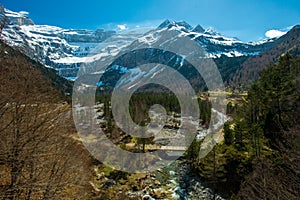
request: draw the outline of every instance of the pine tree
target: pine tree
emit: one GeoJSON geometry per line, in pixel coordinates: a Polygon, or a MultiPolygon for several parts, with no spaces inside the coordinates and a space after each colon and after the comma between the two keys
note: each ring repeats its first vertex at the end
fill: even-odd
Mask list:
{"type": "Polygon", "coordinates": [[[230,123],[226,122],[228,123],[225,123],[223,128],[224,132],[224,141],[226,145],[230,145],[233,144],[234,140],[234,136],[232,130],[230,128],[230,123]]]}

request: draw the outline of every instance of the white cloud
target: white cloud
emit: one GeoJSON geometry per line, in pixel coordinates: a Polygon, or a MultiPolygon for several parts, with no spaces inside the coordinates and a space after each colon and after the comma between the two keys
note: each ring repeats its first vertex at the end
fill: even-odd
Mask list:
{"type": "Polygon", "coordinates": [[[19,13],[22,15],[29,15],[29,12],[25,11],[20,11],[19,13]]]}
{"type": "Polygon", "coordinates": [[[273,38],[280,37],[286,34],[287,33],[282,31],[276,30],[270,30],[266,32],[265,35],[265,36],[269,38],[273,38]]]}
{"type": "Polygon", "coordinates": [[[106,30],[113,30],[119,32],[133,31],[138,29],[138,31],[142,31],[145,30],[145,32],[146,32],[155,28],[157,28],[160,23],[162,23],[163,20],[148,20],[144,21],[131,23],[126,23],[124,22],[119,24],[117,23],[111,23],[99,25],[98,29],[99,28],[102,28],[106,30]]]}
{"type": "Polygon", "coordinates": [[[126,24],[121,24],[116,26],[121,30],[127,30],[128,29],[126,24]]]}

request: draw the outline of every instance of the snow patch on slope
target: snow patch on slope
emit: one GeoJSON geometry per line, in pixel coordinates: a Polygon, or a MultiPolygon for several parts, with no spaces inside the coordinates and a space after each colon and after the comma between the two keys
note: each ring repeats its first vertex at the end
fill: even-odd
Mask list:
{"type": "Polygon", "coordinates": [[[288,32],[284,32],[279,30],[270,30],[266,32],[265,35],[267,38],[277,38],[282,36],[286,34],[288,32]]]}

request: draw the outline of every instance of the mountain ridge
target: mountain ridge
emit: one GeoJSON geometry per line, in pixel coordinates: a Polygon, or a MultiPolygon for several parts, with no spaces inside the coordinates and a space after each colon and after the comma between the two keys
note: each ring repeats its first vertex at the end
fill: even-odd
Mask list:
{"type": "Polygon", "coordinates": [[[221,74],[226,83],[232,86],[236,86],[243,82],[247,82],[247,78],[251,82],[256,79],[265,65],[275,62],[279,55],[288,51],[289,44],[285,49],[281,44],[294,39],[289,37],[294,30],[298,29],[297,26],[285,35],[277,39],[269,39],[256,42],[243,42],[236,38],[232,38],[224,36],[211,27],[205,29],[200,25],[192,26],[184,21],[165,20],[157,28],[144,33],[138,33],[133,31],[129,31],[121,34],[114,31],[107,31],[103,29],[91,30],[64,29],[56,26],[40,25],[35,25],[33,21],[28,17],[26,12],[14,12],[0,6],[0,21],[3,26],[1,37],[8,45],[19,49],[31,58],[39,62],[48,67],[55,69],[61,77],[71,80],[76,80],[77,73],[82,63],[95,61],[116,54],[136,41],[150,45],[156,41],[156,37],[160,35],[161,30],[170,31],[175,31],[182,35],[190,38],[199,44],[207,52],[206,57],[215,60],[222,74],[221,74]],[[263,59],[269,59],[269,62],[261,62],[261,56],[263,59]],[[281,48],[278,53],[274,53],[277,48],[281,48]]]}
{"type": "MultiPolygon", "coordinates": [[[[138,34],[119,34],[113,31],[107,31],[103,29],[99,29],[94,31],[89,30],[64,29],[59,27],[44,25],[35,25],[33,22],[26,14],[14,12],[3,8],[2,11],[6,23],[1,36],[10,46],[14,46],[23,50],[29,56],[47,66],[58,70],[60,75],[71,80],[75,77],[81,63],[85,62],[89,58],[96,55],[91,53],[98,45],[114,37],[115,41],[110,43],[106,48],[111,47],[117,51],[124,47],[118,43],[129,44],[144,35],[138,34]]],[[[267,44],[271,44],[272,40],[261,44],[251,43],[244,43],[236,39],[223,36],[211,28],[205,30],[199,25],[194,27],[183,21],[176,22],[171,20],[165,20],[157,29],[167,28],[171,30],[175,29],[185,34],[190,37],[194,37],[194,40],[204,47],[209,54],[206,56],[213,58],[219,57],[223,55],[230,57],[236,57],[244,55],[255,55],[269,48],[267,44]]],[[[93,57],[97,60],[101,53],[109,54],[110,50],[104,50],[104,52],[98,52],[99,56],[93,57]]]]}
{"type": "Polygon", "coordinates": [[[279,57],[283,54],[288,53],[294,54],[296,55],[300,55],[300,25],[296,25],[286,34],[279,38],[275,41],[273,47],[269,50],[259,55],[250,58],[242,64],[242,67],[235,75],[231,84],[236,85],[242,85],[242,87],[249,87],[250,84],[259,77],[261,71],[269,65],[277,62],[279,57]]]}

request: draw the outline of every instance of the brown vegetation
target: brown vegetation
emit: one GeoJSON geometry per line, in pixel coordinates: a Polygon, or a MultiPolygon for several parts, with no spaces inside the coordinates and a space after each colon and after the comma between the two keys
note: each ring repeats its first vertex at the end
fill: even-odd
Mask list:
{"type": "Polygon", "coordinates": [[[42,73],[36,66],[37,64],[26,57],[19,52],[12,49],[1,43],[0,54],[0,78],[1,82],[0,87],[0,199],[87,199],[91,193],[89,186],[91,170],[90,156],[84,151],[81,144],[74,140],[71,136],[76,131],[73,124],[69,105],[65,104],[60,91],[53,87],[53,83],[50,78],[45,77],[42,73]]]}

